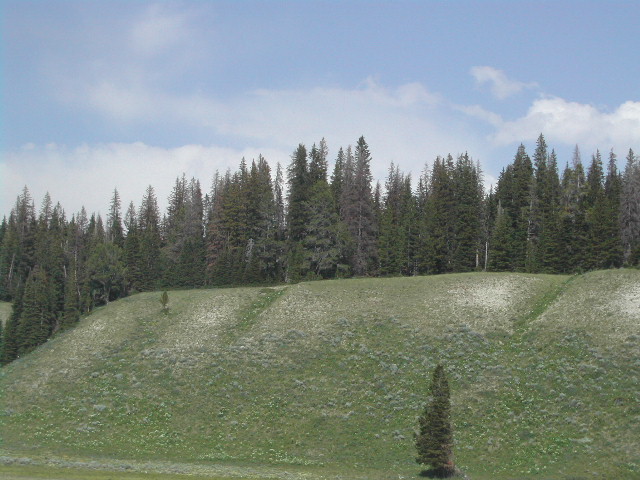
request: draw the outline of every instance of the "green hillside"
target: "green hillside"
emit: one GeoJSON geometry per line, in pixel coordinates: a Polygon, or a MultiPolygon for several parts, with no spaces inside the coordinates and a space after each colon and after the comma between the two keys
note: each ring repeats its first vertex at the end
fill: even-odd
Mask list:
{"type": "Polygon", "coordinates": [[[426,398],[429,376],[438,361],[447,365],[452,392],[456,462],[473,479],[547,479],[640,478],[640,270],[594,272],[579,277],[508,274],[461,274],[411,278],[338,280],[297,284],[285,287],[171,291],[168,314],[162,313],[158,293],[139,294],[98,309],[71,331],[58,336],[31,354],[1,370],[0,457],[6,464],[24,456],[32,464],[72,465],[254,478],[415,478],[421,469],[414,461],[413,430],[426,398]]]}

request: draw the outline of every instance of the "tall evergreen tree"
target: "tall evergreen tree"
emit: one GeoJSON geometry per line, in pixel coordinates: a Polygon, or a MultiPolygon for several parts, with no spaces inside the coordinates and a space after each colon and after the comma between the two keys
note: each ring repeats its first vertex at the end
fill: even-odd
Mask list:
{"type": "Polygon", "coordinates": [[[480,245],[482,234],[482,210],[483,190],[481,173],[467,153],[459,156],[452,172],[453,198],[453,217],[454,223],[453,232],[454,238],[451,261],[453,271],[458,272],[470,271],[479,268],[480,250],[480,245]]]}
{"type": "Polygon", "coordinates": [[[626,164],[622,182],[622,187],[620,205],[620,230],[623,253],[623,260],[626,265],[638,265],[640,262],[640,162],[632,150],[630,149],[626,158],[626,164]]]}
{"type": "Polygon", "coordinates": [[[289,187],[287,219],[288,233],[288,237],[291,242],[296,242],[300,241],[304,238],[308,221],[308,208],[309,192],[311,185],[308,168],[307,157],[307,152],[304,145],[300,144],[293,154],[291,163],[288,169],[288,183],[289,187]]]}
{"type": "Polygon", "coordinates": [[[80,292],[77,279],[77,268],[75,260],[72,259],[66,280],[65,287],[64,310],[60,327],[62,331],[72,326],[80,319],[80,292]]]}
{"type": "Polygon", "coordinates": [[[121,213],[121,200],[117,190],[115,188],[109,209],[109,213],[107,219],[107,227],[106,232],[108,241],[115,244],[120,247],[123,247],[124,243],[124,236],[121,213]]]}
{"type": "Polygon", "coordinates": [[[152,290],[157,284],[160,277],[161,270],[160,257],[160,251],[162,244],[162,240],[160,232],[160,215],[154,190],[152,186],[149,186],[144,194],[140,208],[138,218],[140,240],[140,257],[141,261],[140,272],[140,288],[143,290],[152,290]]]}
{"type": "Polygon", "coordinates": [[[373,196],[371,188],[372,175],[370,169],[371,155],[364,137],[360,137],[355,149],[355,157],[351,158],[348,150],[343,172],[343,179],[341,203],[341,216],[352,238],[353,249],[350,256],[350,262],[354,275],[366,275],[375,273],[378,261],[377,242],[377,226],[375,217],[373,196]]]}
{"type": "Polygon", "coordinates": [[[434,370],[430,387],[430,399],[419,419],[419,432],[416,436],[416,446],[418,453],[416,460],[420,465],[430,465],[437,477],[449,477],[454,475],[456,469],[453,460],[453,431],[451,423],[451,414],[450,391],[444,367],[439,363],[434,370]]]}
{"type": "Polygon", "coordinates": [[[424,209],[424,219],[421,249],[421,264],[423,273],[435,274],[453,271],[453,257],[455,234],[454,204],[452,174],[454,166],[452,157],[450,155],[445,159],[438,157],[434,162],[430,179],[429,192],[424,209]]]}
{"type": "Polygon", "coordinates": [[[18,350],[19,355],[26,353],[45,342],[53,330],[56,318],[52,306],[49,281],[45,271],[39,267],[35,267],[31,272],[27,279],[22,300],[22,305],[17,328],[18,350]]]}
{"type": "MultiPolygon", "coordinates": [[[[521,144],[518,149],[513,162],[501,173],[496,190],[496,201],[502,206],[511,226],[510,245],[500,245],[505,251],[506,258],[510,258],[510,270],[517,271],[524,271],[527,257],[527,241],[529,229],[530,212],[532,205],[532,196],[531,187],[533,180],[533,166],[530,158],[526,152],[525,147],[521,144]]],[[[491,239],[492,248],[497,246],[496,239],[491,239]]]]}

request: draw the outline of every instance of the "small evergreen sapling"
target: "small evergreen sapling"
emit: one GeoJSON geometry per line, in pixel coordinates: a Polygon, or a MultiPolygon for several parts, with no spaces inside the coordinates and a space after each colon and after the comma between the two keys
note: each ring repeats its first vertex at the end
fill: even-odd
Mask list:
{"type": "Polygon", "coordinates": [[[162,308],[164,312],[168,311],[169,296],[168,295],[167,291],[165,291],[161,294],[160,301],[162,305],[162,308]]]}
{"type": "Polygon", "coordinates": [[[428,473],[440,478],[446,478],[452,476],[457,472],[453,461],[453,434],[451,419],[450,391],[444,367],[439,363],[434,371],[430,388],[430,399],[419,419],[419,432],[416,436],[416,447],[418,452],[417,463],[424,465],[429,465],[433,468],[428,473]]]}

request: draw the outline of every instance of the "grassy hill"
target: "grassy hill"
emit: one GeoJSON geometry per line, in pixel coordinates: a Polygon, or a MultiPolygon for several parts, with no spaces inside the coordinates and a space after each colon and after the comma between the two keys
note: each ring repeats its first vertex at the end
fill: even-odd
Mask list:
{"type": "Polygon", "coordinates": [[[4,368],[0,374],[0,454],[6,463],[25,456],[33,463],[115,467],[126,469],[256,478],[415,478],[420,469],[414,461],[413,431],[426,398],[429,377],[436,363],[445,362],[451,382],[457,463],[473,479],[543,479],[640,478],[640,270],[594,272],[578,277],[507,274],[462,274],[411,278],[339,280],[298,284],[284,287],[170,291],[170,312],[162,314],[158,293],[138,294],[97,310],[71,331],[58,336],[30,355],[4,368]]]}

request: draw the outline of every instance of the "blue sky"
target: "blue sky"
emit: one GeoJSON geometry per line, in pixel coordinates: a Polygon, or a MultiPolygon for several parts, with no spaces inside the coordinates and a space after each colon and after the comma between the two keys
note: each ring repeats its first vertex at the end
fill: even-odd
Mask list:
{"type": "Polygon", "coordinates": [[[586,163],[597,147],[606,155],[613,147],[622,168],[629,147],[640,153],[640,2],[590,1],[424,1],[420,2],[308,1],[289,2],[209,1],[161,2],[127,1],[5,1],[0,2],[2,25],[2,108],[0,130],[0,215],[8,213],[23,185],[28,185],[38,206],[46,190],[72,214],[84,204],[89,211],[106,211],[113,189],[118,188],[124,204],[138,204],[147,185],[153,185],[163,206],[177,175],[196,176],[207,190],[215,169],[235,168],[243,156],[249,160],[262,153],[272,165],[287,163],[298,142],[310,145],[325,137],[333,160],[340,146],[352,144],[363,134],[371,147],[374,176],[382,182],[392,161],[415,176],[438,155],[468,153],[481,163],[488,185],[511,160],[521,141],[531,153],[541,131],[564,166],[577,143],[586,163]]]}

